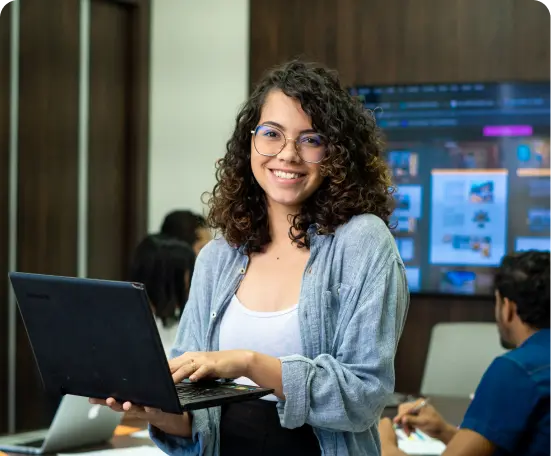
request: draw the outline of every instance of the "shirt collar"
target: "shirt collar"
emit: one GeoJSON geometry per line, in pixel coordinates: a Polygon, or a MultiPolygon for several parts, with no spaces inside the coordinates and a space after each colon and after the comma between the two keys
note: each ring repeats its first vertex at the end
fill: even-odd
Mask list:
{"type": "Polygon", "coordinates": [[[532,345],[539,345],[544,344],[549,345],[550,337],[550,331],[550,328],[541,329],[537,331],[537,332],[533,334],[521,344],[521,346],[532,345]]]}

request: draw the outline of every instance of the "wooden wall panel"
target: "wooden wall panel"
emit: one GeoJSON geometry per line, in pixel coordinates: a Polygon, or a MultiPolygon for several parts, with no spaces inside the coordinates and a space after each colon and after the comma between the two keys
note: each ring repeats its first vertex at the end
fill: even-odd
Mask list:
{"type": "Polygon", "coordinates": [[[90,68],[89,176],[88,245],[88,277],[115,279],[126,279],[132,251],[147,231],[147,176],[149,116],[149,0],[119,1],[93,0],[91,5],[90,68]]]}
{"type": "MultiPolygon", "coordinates": [[[[64,275],[76,275],[77,262],[78,114],[79,67],[79,2],[62,0],[20,0],[21,9],[20,30],[20,76],[18,202],[18,271],[64,275]]],[[[56,398],[49,401],[44,394],[22,322],[20,318],[17,330],[17,430],[48,427],[57,403],[56,398]]]]}
{"type": "Polygon", "coordinates": [[[8,353],[6,349],[8,340],[8,328],[7,323],[8,311],[8,282],[7,278],[8,268],[8,230],[9,208],[8,204],[9,184],[9,160],[10,116],[10,69],[11,41],[10,37],[11,29],[11,5],[7,4],[2,10],[0,17],[0,434],[7,431],[7,395],[8,391],[7,362],[8,353]]]}
{"type": "Polygon", "coordinates": [[[151,35],[151,0],[131,0],[132,5],[130,29],[130,60],[128,64],[130,69],[131,81],[128,111],[131,132],[128,139],[127,165],[128,188],[130,189],[128,203],[128,216],[131,222],[127,227],[127,243],[133,249],[147,233],[148,228],[149,168],[150,96],[151,35]]]}
{"type": "MultiPolygon", "coordinates": [[[[302,0],[255,0],[251,2],[250,25],[250,82],[252,86],[267,69],[294,57],[301,57],[319,62],[338,70],[344,85],[511,80],[549,80],[550,56],[550,15],[544,4],[531,0],[302,0]]],[[[419,391],[431,329],[437,322],[456,321],[493,321],[493,303],[491,299],[413,295],[409,316],[396,359],[397,389],[410,392],[419,391]]]]}
{"type": "Polygon", "coordinates": [[[91,2],[90,67],[90,100],[88,190],[89,194],[88,223],[88,277],[111,279],[124,279],[128,261],[126,225],[131,223],[128,217],[127,159],[128,143],[130,132],[128,118],[129,85],[130,77],[128,64],[130,45],[129,35],[130,21],[129,7],[123,4],[95,0],[91,2]]]}
{"type": "Polygon", "coordinates": [[[339,70],[343,82],[348,85],[357,84],[439,82],[516,79],[528,80],[549,78],[549,14],[544,4],[531,0],[371,0],[304,0],[297,2],[290,0],[256,0],[251,3],[250,28],[251,45],[250,56],[250,82],[255,83],[266,69],[293,57],[300,56],[323,63],[339,70]]]}

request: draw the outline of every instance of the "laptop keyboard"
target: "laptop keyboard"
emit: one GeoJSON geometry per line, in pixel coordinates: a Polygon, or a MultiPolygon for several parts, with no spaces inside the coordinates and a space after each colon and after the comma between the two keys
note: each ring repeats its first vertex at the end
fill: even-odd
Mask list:
{"type": "Polygon", "coordinates": [[[20,446],[36,448],[40,448],[42,447],[44,443],[44,439],[41,439],[37,440],[25,442],[22,442],[20,446]]]}
{"type": "Polygon", "coordinates": [[[193,385],[187,384],[177,384],[176,388],[179,399],[186,401],[195,400],[195,399],[211,397],[218,397],[230,395],[234,395],[235,394],[231,389],[227,389],[223,387],[218,386],[214,387],[193,385]]]}

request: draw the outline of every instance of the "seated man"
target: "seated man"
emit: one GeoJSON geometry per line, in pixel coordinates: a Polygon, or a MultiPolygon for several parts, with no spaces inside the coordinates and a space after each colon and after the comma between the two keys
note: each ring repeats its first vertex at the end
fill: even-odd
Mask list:
{"type": "MultiPolygon", "coordinates": [[[[495,277],[495,314],[502,345],[513,350],[495,359],[483,376],[459,430],[445,421],[431,405],[416,409],[416,413],[411,413],[416,403],[402,405],[394,421],[408,432],[414,427],[447,444],[444,455],[524,455],[550,455],[550,334],[550,252],[529,251],[505,257],[495,277]]],[[[396,435],[391,420],[383,419],[379,427],[384,456],[405,455],[398,448],[396,435]]]]}

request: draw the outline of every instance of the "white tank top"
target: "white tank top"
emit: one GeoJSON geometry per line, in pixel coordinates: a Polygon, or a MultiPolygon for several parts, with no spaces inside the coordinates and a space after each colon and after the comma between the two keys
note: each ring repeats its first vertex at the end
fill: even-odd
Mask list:
{"type": "MultiPolygon", "coordinates": [[[[295,354],[302,354],[302,349],[298,311],[298,304],[288,309],[276,312],[263,312],[253,311],[242,305],[235,295],[234,295],[222,318],[219,336],[219,350],[226,350],[242,349],[251,350],[277,358],[295,354]]],[[[241,377],[235,382],[250,385],[256,384],[246,377],[241,377]]],[[[268,395],[261,399],[273,401],[279,400],[275,395],[268,395]]]]}

